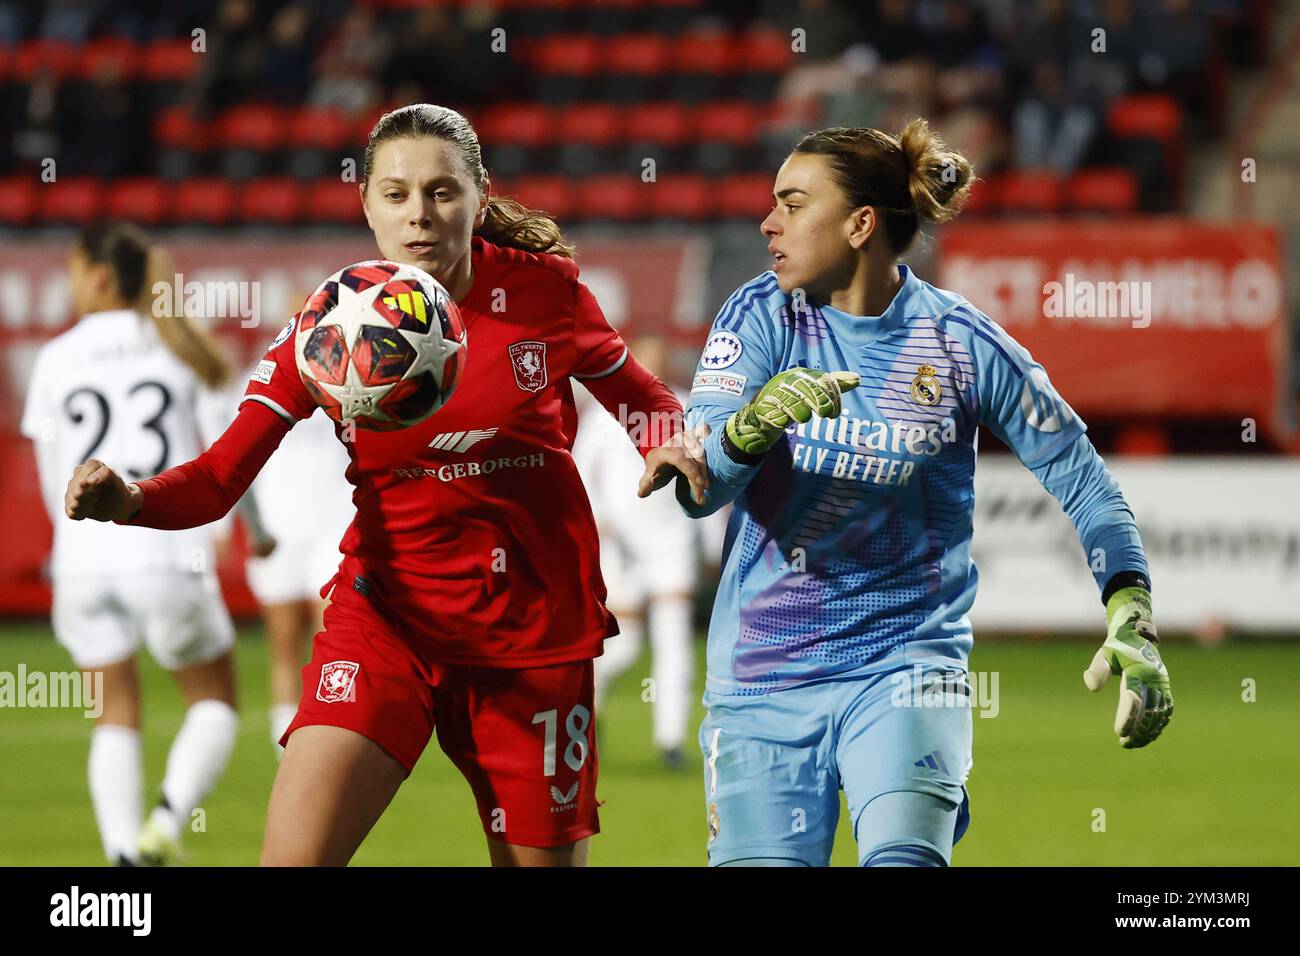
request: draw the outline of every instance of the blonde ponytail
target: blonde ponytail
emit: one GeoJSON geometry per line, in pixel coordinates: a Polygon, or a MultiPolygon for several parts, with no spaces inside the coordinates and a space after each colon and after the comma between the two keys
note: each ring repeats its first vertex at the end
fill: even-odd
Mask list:
{"type": "Polygon", "coordinates": [[[183,363],[191,369],[204,385],[213,389],[223,387],[232,377],[231,367],[212,336],[185,314],[179,289],[170,298],[173,304],[171,309],[159,309],[154,291],[156,284],[171,284],[174,277],[174,268],[170,255],[164,250],[155,246],[149,248],[146,275],[137,304],[137,310],[150,317],[164,345],[183,363]]]}

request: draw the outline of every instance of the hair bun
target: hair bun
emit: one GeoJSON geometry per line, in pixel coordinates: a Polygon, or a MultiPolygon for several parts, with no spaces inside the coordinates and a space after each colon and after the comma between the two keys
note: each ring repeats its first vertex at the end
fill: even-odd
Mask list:
{"type": "Polygon", "coordinates": [[[954,218],[968,197],[974,177],[972,165],[961,153],[951,149],[932,131],[924,118],[916,118],[909,122],[899,136],[899,145],[908,169],[908,189],[919,218],[932,223],[944,223],[954,218]]]}

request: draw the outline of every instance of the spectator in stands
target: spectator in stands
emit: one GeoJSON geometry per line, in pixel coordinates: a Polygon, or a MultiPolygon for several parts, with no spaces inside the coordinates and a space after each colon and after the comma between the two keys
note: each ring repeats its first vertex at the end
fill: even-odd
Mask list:
{"type": "Polygon", "coordinates": [[[336,108],[353,115],[368,110],[378,102],[382,92],[376,77],[391,53],[392,39],[388,32],[377,24],[372,10],[366,6],[359,5],[350,7],[316,64],[317,78],[308,96],[309,105],[325,108],[336,108]]]}
{"type": "Polygon", "coordinates": [[[1096,98],[1085,94],[1075,95],[1068,88],[1060,66],[1050,60],[1043,59],[1033,65],[1029,87],[1015,108],[1013,120],[1016,164],[1022,168],[1049,168],[1061,175],[1068,175],[1079,167],[1097,134],[1101,119],[1101,111],[1096,98]]]}
{"type": "Polygon", "coordinates": [[[147,143],[146,132],[138,120],[131,96],[116,67],[106,65],[94,78],[92,85],[78,98],[79,102],[73,112],[77,120],[69,131],[72,143],[68,156],[78,174],[87,174],[107,179],[127,174],[140,156],[142,146],[147,143]]]}
{"type": "Polygon", "coordinates": [[[42,66],[35,73],[21,100],[18,119],[11,143],[12,153],[21,160],[37,165],[47,158],[59,158],[63,140],[60,124],[65,113],[61,106],[66,97],[62,95],[60,85],[49,66],[42,66]]]}
{"type": "Polygon", "coordinates": [[[262,59],[266,44],[253,0],[222,0],[216,16],[216,24],[206,37],[206,50],[191,99],[196,115],[205,116],[247,99],[256,88],[261,75],[262,59]]]}
{"type": "Polygon", "coordinates": [[[314,55],[311,37],[312,16],[305,4],[295,3],[285,7],[275,14],[270,23],[269,42],[262,54],[261,71],[262,94],[271,101],[285,105],[296,105],[303,102],[311,81],[314,55]]]}

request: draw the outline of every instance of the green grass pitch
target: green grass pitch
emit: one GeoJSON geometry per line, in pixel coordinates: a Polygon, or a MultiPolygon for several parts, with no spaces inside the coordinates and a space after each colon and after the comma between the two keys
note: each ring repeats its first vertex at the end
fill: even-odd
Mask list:
{"type": "MultiPolygon", "coordinates": [[[[1176,697],[1176,715],[1161,740],[1143,751],[1122,751],[1110,729],[1115,702],[1112,684],[1095,697],[1084,689],[1080,675],[1096,645],[1064,640],[982,643],[977,642],[971,668],[999,674],[1000,711],[994,719],[975,717],[975,761],[970,783],[972,826],[954,852],[955,865],[1296,865],[1300,858],[1300,645],[1291,642],[1228,644],[1206,649],[1183,642],[1165,645],[1176,697]],[[1255,681],[1257,701],[1243,702],[1243,680],[1255,681]],[[1105,812],[1105,832],[1097,830],[1098,809],[1105,812]]],[[[599,719],[601,832],[590,844],[592,865],[703,865],[706,834],[701,758],[692,741],[687,771],[666,772],[649,742],[650,706],[639,699],[645,659],[624,676],[599,719]]],[[[0,865],[99,865],[102,859],[84,775],[91,723],[78,711],[0,708],[0,865]]],[[[257,628],[244,628],[238,644],[242,725],[230,768],[204,805],[206,829],[187,834],[187,850],[194,865],[253,865],[258,857],[266,803],[276,766],[267,728],[265,645],[257,628]]],[[[360,865],[487,865],[484,840],[468,787],[434,742],[354,861],[360,865]]],[[[146,754],[149,793],[155,792],[182,711],[179,695],[160,668],[144,663],[146,754]]],[[[62,671],[72,666],[45,624],[0,624],[0,671],[62,671]]],[[[851,866],[856,860],[849,820],[842,813],[833,863],[851,866]]]]}

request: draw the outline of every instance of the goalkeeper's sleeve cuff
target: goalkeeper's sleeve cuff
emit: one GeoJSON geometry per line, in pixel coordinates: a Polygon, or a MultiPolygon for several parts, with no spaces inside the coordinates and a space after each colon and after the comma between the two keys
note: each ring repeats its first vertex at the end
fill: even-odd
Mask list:
{"type": "Polygon", "coordinates": [[[1151,592],[1151,584],[1149,578],[1145,573],[1135,570],[1122,570],[1113,575],[1107,582],[1103,591],[1101,601],[1106,606],[1113,595],[1124,588],[1135,587],[1151,592]]]}

